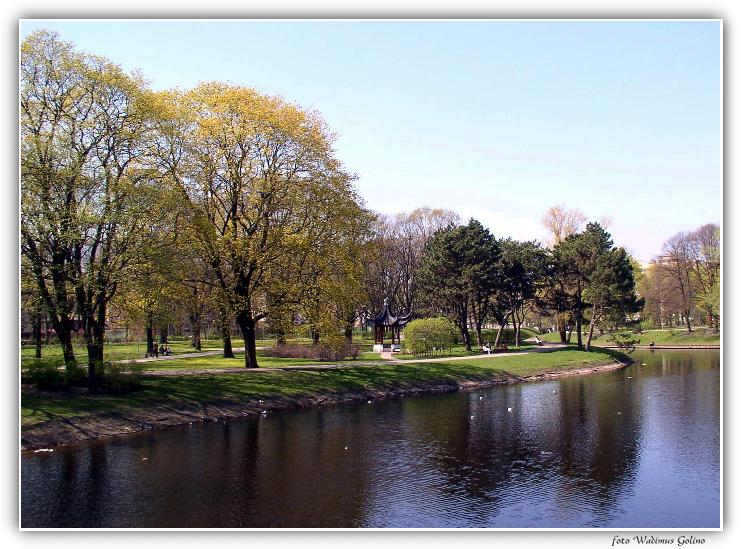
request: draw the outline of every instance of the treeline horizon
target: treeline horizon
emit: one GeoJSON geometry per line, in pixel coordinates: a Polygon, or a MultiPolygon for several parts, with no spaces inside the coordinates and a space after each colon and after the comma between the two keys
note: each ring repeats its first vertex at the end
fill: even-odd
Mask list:
{"type": "MultiPolygon", "coordinates": [[[[406,214],[383,216],[366,208],[353,183],[355,177],[334,154],[332,132],[317,113],[247,87],[210,82],[188,90],[151,91],[139,74],[128,74],[106,59],[78,51],[55,33],[37,30],[21,44],[21,307],[31,316],[35,341],[40,342],[41,318],[50,320],[68,366],[77,363],[72,339],[79,322],[87,350],[88,388],[95,391],[110,316],[145,329],[149,352],[156,344],[156,329],[186,318],[197,350],[205,314],[216,317],[225,357],[233,357],[231,326],[236,323],[245,341],[245,367],[258,368],[255,340],[257,323],[268,322],[280,345],[299,325],[307,327],[313,342],[339,347],[349,344],[356,322],[379,310],[386,296],[396,307],[420,315],[443,315],[455,322],[468,349],[486,322],[511,323],[518,329],[529,317],[550,318],[566,341],[573,325],[582,348],[582,323],[588,322],[587,351],[595,329],[633,323],[645,300],[636,293],[635,260],[615,245],[605,228],[577,211],[554,206],[542,220],[554,236],[551,249],[539,243],[496,238],[475,219],[463,225],[455,212],[421,207],[406,214]]],[[[684,270],[682,312],[692,315],[693,307],[712,312],[714,288],[720,277],[693,263],[684,270]]],[[[676,285],[667,273],[655,300],[663,315],[680,302],[667,300],[676,285]]],[[[715,255],[704,249],[687,260],[713,262],[715,255]]]]}

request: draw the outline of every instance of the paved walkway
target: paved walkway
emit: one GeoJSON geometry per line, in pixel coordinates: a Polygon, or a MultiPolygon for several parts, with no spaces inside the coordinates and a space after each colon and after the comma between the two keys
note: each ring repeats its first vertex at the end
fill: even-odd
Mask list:
{"type": "Polygon", "coordinates": [[[424,359],[402,359],[391,357],[387,360],[394,363],[421,363],[440,362],[454,360],[468,360],[486,358],[495,358],[516,355],[522,355],[553,350],[567,347],[567,345],[558,343],[544,343],[542,346],[528,350],[522,351],[514,351],[506,353],[495,353],[489,354],[471,355],[460,357],[444,357],[424,359]]]}
{"type": "MultiPolygon", "coordinates": [[[[216,349],[207,351],[184,353],[165,356],[143,358],[139,359],[133,359],[121,362],[138,363],[147,363],[160,361],[199,357],[216,356],[223,354],[223,349],[216,349]]],[[[245,348],[242,347],[233,348],[233,353],[244,352],[245,348]]],[[[256,350],[264,350],[268,347],[261,347],[257,346],[256,350]]]]}

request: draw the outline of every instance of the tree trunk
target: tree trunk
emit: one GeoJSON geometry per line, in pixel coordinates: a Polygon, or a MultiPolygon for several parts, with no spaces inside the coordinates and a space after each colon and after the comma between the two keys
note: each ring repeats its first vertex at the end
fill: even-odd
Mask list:
{"type": "Polygon", "coordinates": [[[160,329],[160,344],[162,345],[166,345],[168,341],[168,326],[166,323],[165,326],[161,328],[160,329]]]}
{"type": "Polygon", "coordinates": [[[277,345],[285,345],[287,342],[287,336],[285,330],[282,328],[278,328],[276,331],[276,339],[277,345]]]}
{"type": "Polygon", "coordinates": [[[196,310],[191,313],[189,317],[191,328],[191,344],[196,350],[200,351],[202,347],[201,346],[201,327],[202,321],[200,311],[196,310]]]}
{"type": "Polygon", "coordinates": [[[690,318],[690,310],[686,310],[685,313],[685,320],[687,328],[688,333],[693,331],[692,330],[690,318]]]}
{"type": "Polygon", "coordinates": [[[458,323],[459,327],[465,347],[466,351],[471,352],[472,350],[471,340],[470,333],[468,327],[468,312],[466,307],[463,307],[458,314],[458,323]]]}
{"type": "Polygon", "coordinates": [[[237,315],[237,322],[243,335],[245,346],[245,368],[252,369],[258,368],[258,365],[256,353],[255,321],[248,312],[242,312],[237,315]]]}
{"type": "Polygon", "coordinates": [[[320,334],[318,330],[312,330],[311,336],[313,345],[318,345],[320,340],[320,334]]]}
{"type": "Polygon", "coordinates": [[[105,329],[106,307],[102,302],[98,307],[97,314],[88,315],[85,325],[85,333],[87,345],[88,357],[88,390],[91,392],[97,392],[98,386],[98,376],[97,371],[103,362],[105,329]]]}
{"type": "Polygon", "coordinates": [[[155,352],[155,345],[153,331],[153,322],[152,315],[148,315],[147,319],[146,330],[146,335],[147,347],[146,354],[149,356],[154,356],[155,352]]]}
{"type": "Polygon", "coordinates": [[[219,326],[223,343],[223,358],[234,358],[234,354],[232,348],[230,328],[230,323],[227,317],[226,311],[222,308],[219,312],[219,326]]]}
{"type": "Polygon", "coordinates": [[[474,325],[477,343],[478,348],[479,347],[483,347],[484,344],[482,336],[482,323],[477,319],[474,320],[474,325]]]}
{"type": "Polygon", "coordinates": [[[495,349],[499,346],[501,339],[502,335],[506,325],[506,321],[507,317],[505,315],[505,318],[500,321],[500,325],[498,330],[494,344],[495,349]]]}
{"type": "Polygon", "coordinates": [[[465,322],[461,324],[461,332],[466,351],[471,352],[472,348],[471,339],[467,324],[465,322]]]}
{"type": "Polygon", "coordinates": [[[60,318],[54,317],[52,319],[52,323],[58,339],[62,348],[64,362],[68,365],[75,363],[75,357],[72,342],[72,321],[68,317],[64,316],[60,318]]]}
{"type": "Polygon", "coordinates": [[[348,325],[345,329],[344,334],[345,340],[348,345],[352,345],[353,333],[353,327],[348,325]]]}
{"type": "Polygon", "coordinates": [[[33,330],[32,330],[35,349],[35,358],[40,359],[42,358],[42,343],[41,339],[42,335],[41,318],[40,314],[33,317],[33,330]]]}
{"type": "Polygon", "coordinates": [[[591,342],[593,335],[594,328],[596,320],[596,314],[597,307],[595,303],[592,312],[592,317],[590,321],[588,335],[586,344],[585,351],[589,352],[591,347],[591,342]]]}
{"type": "Polygon", "coordinates": [[[567,337],[566,320],[565,315],[561,313],[557,313],[556,317],[557,327],[559,334],[561,343],[567,343],[567,337]]]}
{"type": "Polygon", "coordinates": [[[576,312],[576,319],[577,341],[577,349],[583,350],[582,333],[582,305],[580,292],[577,293],[576,312]]]}

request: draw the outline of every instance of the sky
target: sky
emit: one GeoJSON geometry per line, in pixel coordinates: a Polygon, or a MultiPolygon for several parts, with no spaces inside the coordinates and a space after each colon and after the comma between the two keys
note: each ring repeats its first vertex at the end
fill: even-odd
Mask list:
{"type": "Polygon", "coordinates": [[[615,241],[645,263],[660,253],[662,243],[676,233],[721,220],[721,23],[717,21],[142,21],[25,21],[21,22],[20,39],[39,28],[52,29],[84,51],[104,56],[128,70],[139,70],[154,89],[185,88],[215,80],[250,86],[320,112],[336,135],[335,150],[349,171],[357,174],[356,187],[370,209],[391,214],[422,206],[450,208],[466,219],[476,217],[498,237],[548,241],[540,220],[547,209],[557,204],[580,209],[592,220],[607,219],[615,241]]]}

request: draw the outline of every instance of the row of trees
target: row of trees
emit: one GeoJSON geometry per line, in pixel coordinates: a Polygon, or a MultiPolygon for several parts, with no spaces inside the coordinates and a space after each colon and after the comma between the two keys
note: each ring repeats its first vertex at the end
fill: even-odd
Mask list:
{"type": "Polygon", "coordinates": [[[535,242],[520,242],[510,239],[497,239],[479,222],[472,219],[466,225],[450,226],[437,232],[427,245],[419,267],[419,301],[426,314],[443,314],[455,323],[468,350],[472,348],[471,327],[475,332],[477,344],[482,346],[482,328],[487,323],[496,323],[500,326],[494,345],[498,345],[504,328],[509,322],[514,326],[516,346],[520,346],[520,331],[527,315],[536,311],[562,319],[559,329],[563,342],[571,338],[566,326],[575,325],[578,348],[589,349],[595,329],[605,322],[622,325],[641,309],[643,302],[636,297],[632,263],[624,249],[614,247],[611,236],[599,223],[589,223],[584,230],[566,235],[550,250],[535,242]],[[582,341],[582,324],[589,322],[586,345],[582,341]]]}
{"type": "MultiPolygon", "coordinates": [[[[32,319],[35,339],[40,340],[41,318],[50,320],[68,364],[76,362],[73,335],[80,328],[87,346],[88,384],[93,391],[110,320],[144,327],[149,352],[153,351],[158,330],[186,319],[194,347],[199,349],[204,319],[214,319],[222,338],[225,357],[232,357],[232,329],[237,326],[246,344],[245,367],[257,368],[256,327],[267,320],[280,344],[300,325],[308,328],[314,341],[347,341],[355,325],[379,310],[387,296],[396,312],[412,312],[418,317],[444,315],[456,324],[467,347],[472,348],[471,331],[482,345],[482,327],[488,324],[503,326],[513,324],[518,346],[520,329],[527,317],[551,318],[565,342],[574,326],[582,347],[582,325],[588,321],[587,350],[594,331],[606,322],[623,323],[642,305],[635,295],[635,264],[622,248],[615,248],[603,224],[589,223],[579,211],[554,206],[542,220],[554,236],[550,249],[535,243],[496,238],[475,219],[465,224],[450,210],[423,208],[389,217],[368,212],[352,186],[354,178],[334,155],[331,131],[316,113],[245,87],[206,82],[191,90],[151,91],[139,74],[127,74],[105,59],[79,52],[51,32],[39,31],[24,40],[21,50],[21,234],[23,307],[32,319]]],[[[685,252],[693,260],[686,275],[696,308],[712,302],[720,278],[711,267],[712,246],[704,244],[685,252]]],[[[702,228],[692,242],[713,237],[702,228]]]]}
{"type": "Polygon", "coordinates": [[[320,333],[335,333],[339,325],[352,325],[365,282],[359,266],[369,239],[373,215],[363,207],[352,186],[353,176],[345,170],[332,151],[332,135],[321,118],[281,99],[262,95],[248,88],[208,82],[188,91],[152,92],[140,76],[127,74],[105,59],[79,52],[51,32],[39,31],[24,40],[21,50],[21,240],[23,285],[31,310],[50,318],[68,364],[76,360],[71,336],[79,322],[87,347],[89,388],[96,389],[96,367],[102,362],[106,325],[112,312],[145,322],[151,346],[155,323],[186,309],[195,333],[206,308],[218,311],[227,356],[232,353],[229,328],[235,319],[245,339],[247,367],[256,367],[255,324],[268,315],[278,329],[291,323],[298,312],[320,333]]]}
{"type": "Polygon", "coordinates": [[[683,323],[688,331],[692,331],[693,327],[692,318],[701,319],[706,325],[711,326],[718,330],[720,326],[720,227],[714,224],[706,224],[694,231],[677,233],[663,244],[661,256],[652,261],[645,271],[639,286],[640,294],[645,296],[646,304],[645,314],[659,328],[683,323]]]}

